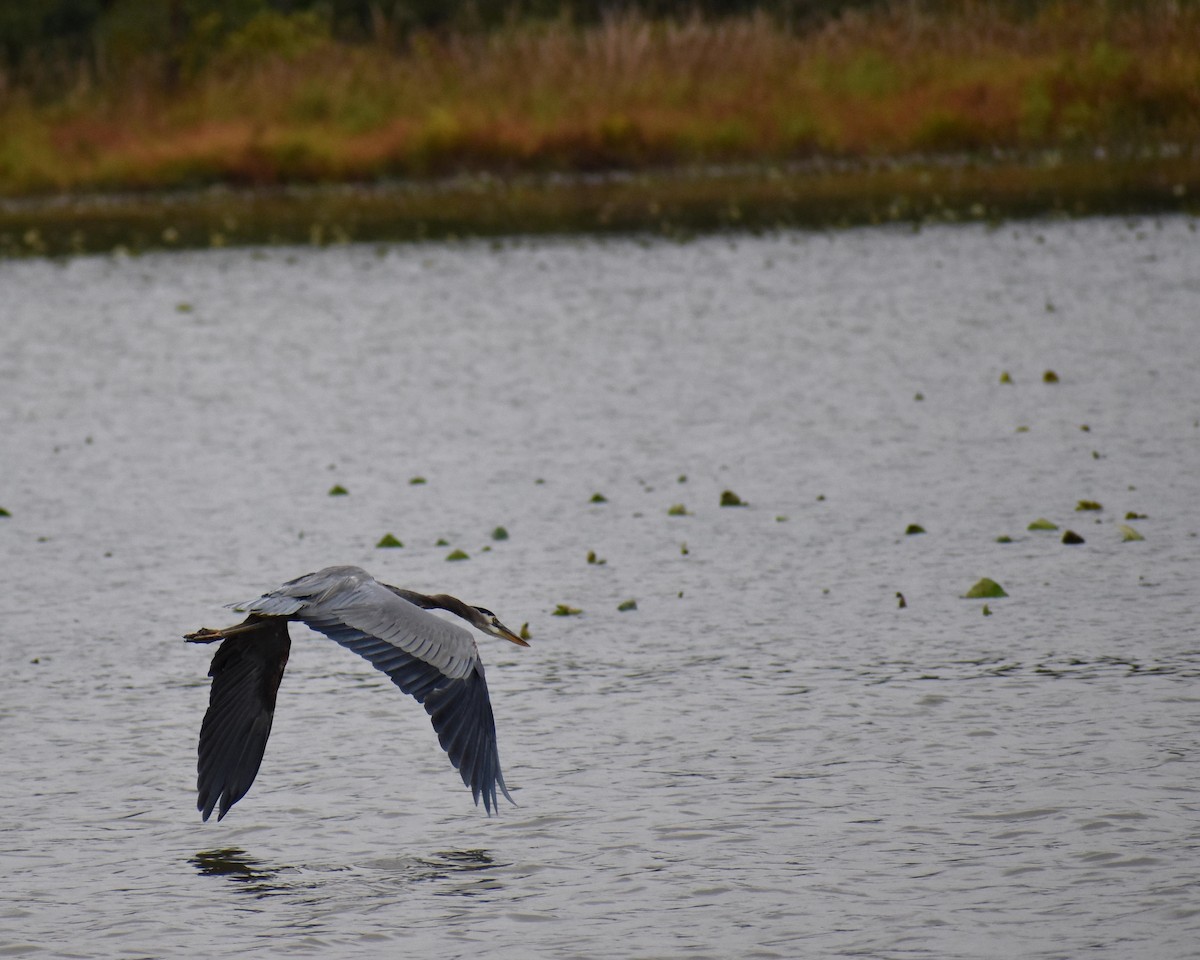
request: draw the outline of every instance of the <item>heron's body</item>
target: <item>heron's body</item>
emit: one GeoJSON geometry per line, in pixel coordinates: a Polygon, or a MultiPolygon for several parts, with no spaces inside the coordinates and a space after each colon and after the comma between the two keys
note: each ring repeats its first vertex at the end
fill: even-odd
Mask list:
{"type": "Polygon", "coordinates": [[[221,642],[209,668],[212,681],[209,706],[201,729],[198,766],[198,808],[206,821],[216,808],[220,820],[247,791],[256,777],[271,729],[277,694],[290,651],[289,621],[299,620],[365,658],[426,708],[443,747],[475,798],[490,813],[496,808],[497,788],[511,801],[500,768],[493,715],[482,663],[471,632],[428,611],[447,610],[488,634],[528,645],[487,611],[445,595],[426,596],[381,583],[357,567],[338,566],[303,576],[237,608],[250,614],[243,623],[218,631],[203,629],[185,638],[192,642],[221,642]]]}

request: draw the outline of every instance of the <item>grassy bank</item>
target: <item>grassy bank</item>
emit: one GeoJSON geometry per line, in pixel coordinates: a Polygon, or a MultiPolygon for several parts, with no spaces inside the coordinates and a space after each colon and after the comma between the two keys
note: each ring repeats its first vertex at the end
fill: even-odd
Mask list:
{"type": "MultiPolygon", "coordinates": [[[[1026,17],[986,2],[959,4],[934,16],[914,4],[841,18],[797,34],[764,16],[663,22],[630,15],[587,27],[559,21],[514,24],[494,32],[413,36],[406,44],[344,44],[280,18],[254,43],[237,37],[182,84],[165,87],[151,59],[97,80],[81,68],[76,81],[49,98],[8,81],[0,107],[0,196],[21,197],[104,191],[421,181],[483,173],[504,178],[555,173],[630,172],[748,164],[777,173],[732,190],[729,177],[700,188],[698,177],[650,176],[660,197],[639,198],[633,205],[684,204],[683,189],[720,220],[720,211],[775,201],[781,221],[804,213],[815,198],[865,191],[859,207],[843,207],[843,218],[872,217],[895,206],[897,195],[925,207],[970,185],[968,208],[1000,209],[1017,197],[1042,196],[1048,205],[1103,207],[1105,189],[1186,205],[1196,189],[1200,120],[1200,5],[1162,0],[1133,5],[1063,0],[1026,17]],[[948,155],[983,157],[983,164],[930,165],[908,186],[885,182],[888,159],[948,155]],[[815,158],[842,162],[840,186],[805,176],[815,158]],[[1019,157],[1007,179],[996,174],[998,156],[1019,157]]],[[[603,209],[622,209],[625,186],[579,203],[580,190],[493,186],[491,208],[544,220],[539,210],[573,208],[561,221],[603,219],[603,209]]],[[[43,204],[0,210],[0,230],[23,237],[55,208],[43,204]]],[[[451,186],[433,203],[419,191],[391,191],[392,212],[430,202],[422,222],[436,223],[451,186]]],[[[189,201],[191,210],[230,205],[232,193],[221,201],[189,201]]],[[[462,192],[464,210],[481,193],[477,185],[462,192]]]]}

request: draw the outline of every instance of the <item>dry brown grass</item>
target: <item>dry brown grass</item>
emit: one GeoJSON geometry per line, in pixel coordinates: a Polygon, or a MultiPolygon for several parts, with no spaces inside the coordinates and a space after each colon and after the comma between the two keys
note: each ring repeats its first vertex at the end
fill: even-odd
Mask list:
{"type": "Polygon", "coordinates": [[[179,91],[166,94],[146,71],[133,70],[111,87],[76,86],[54,104],[36,104],[17,89],[0,105],[0,190],[9,194],[59,189],[169,186],[210,182],[259,183],[435,176],[462,171],[589,170],[730,161],[779,160],[821,154],[848,156],[1029,148],[1200,142],[1200,8],[1163,1],[1126,10],[1083,0],[1063,0],[1030,19],[1015,19],[984,2],[963,2],[953,14],[929,15],[912,3],[869,15],[848,15],[810,34],[790,35],[764,15],[721,21],[652,22],[637,16],[617,17],[587,29],[560,22],[513,26],[492,34],[415,38],[403,53],[323,42],[301,56],[215,65],[179,91]]]}

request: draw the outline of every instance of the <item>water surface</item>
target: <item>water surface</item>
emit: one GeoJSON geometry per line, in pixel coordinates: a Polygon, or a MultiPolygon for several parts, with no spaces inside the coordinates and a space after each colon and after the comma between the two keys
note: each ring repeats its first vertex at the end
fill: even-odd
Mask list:
{"type": "Polygon", "coordinates": [[[1200,807],[1196,478],[1200,473],[1200,258],[1194,220],[1172,218],[710,238],[686,244],[628,239],[225,251],[0,263],[0,508],[0,635],[6,666],[0,702],[0,953],[52,957],[198,956],[260,950],[272,955],[571,957],[1188,957],[1200,935],[1200,807]],[[235,616],[221,607],[329,563],[355,563],[409,589],[456,594],[532,631],[530,650],[482,640],[513,806],[490,819],[473,807],[419,709],[358,658],[299,627],[260,781],[221,824],[194,813],[195,739],[207,700],[207,650],[183,644],[182,633],[235,616]],[[960,597],[982,575],[1000,581],[1010,597],[984,602],[960,597]],[[1080,547],[1025,528],[1040,516],[1083,535],[1080,547]],[[717,506],[729,488],[749,506],[717,506]],[[373,547],[389,531],[404,549],[373,547]],[[1121,522],[1146,538],[1123,543],[1121,522]]]}

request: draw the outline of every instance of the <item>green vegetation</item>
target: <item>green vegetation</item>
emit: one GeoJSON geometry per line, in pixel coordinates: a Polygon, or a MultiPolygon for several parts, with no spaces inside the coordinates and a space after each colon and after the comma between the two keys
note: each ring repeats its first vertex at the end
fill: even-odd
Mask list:
{"type": "Polygon", "coordinates": [[[348,490],[343,486],[339,484],[335,484],[328,492],[328,496],[343,496],[348,495],[348,490]]]}
{"type": "Polygon", "coordinates": [[[1009,596],[1006,592],[996,581],[985,577],[976,582],[962,597],[970,599],[985,598],[997,598],[1009,596]]]}
{"type": "Polygon", "coordinates": [[[1079,545],[1085,543],[1084,537],[1069,529],[1063,532],[1062,543],[1069,545],[1079,545]]]}
{"type": "Polygon", "coordinates": [[[376,548],[399,548],[403,547],[403,543],[390,532],[384,535],[376,544],[376,548]]]}
{"type": "Polygon", "coordinates": [[[625,612],[632,611],[637,609],[637,604],[635,599],[629,599],[619,604],[617,608],[618,612],[625,612]]]}
{"type": "Polygon", "coordinates": [[[497,526],[491,533],[491,538],[496,541],[501,541],[509,539],[509,535],[505,527],[501,526],[497,526]]]}
{"type": "Polygon", "coordinates": [[[1076,511],[1102,511],[1102,506],[1099,502],[1090,500],[1079,500],[1075,508],[1076,511]]]}
{"type": "Polygon", "coordinates": [[[1200,4],[1192,0],[1142,0],[1120,4],[1065,0],[703,2],[686,6],[646,0],[613,8],[596,0],[471,3],[227,0],[57,0],[0,13],[0,196],[196,188],[214,184],[255,189],[246,194],[187,195],[168,210],[133,196],[96,207],[25,203],[0,209],[0,253],[299,240],[314,242],[529,230],[650,228],[681,231],[715,226],[969,218],[1064,210],[1186,209],[1200,189],[1200,4]],[[305,196],[262,193],[263,186],[406,183],[458,177],[448,192],[414,188],[305,196]],[[641,173],[604,182],[584,177],[614,171],[641,173]],[[550,173],[580,175],[574,181],[544,180],[550,173]]]}
{"type": "Polygon", "coordinates": [[[1039,518],[1028,525],[1027,530],[1035,532],[1040,531],[1055,531],[1059,529],[1058,525],[1047,519],[1043,518],[1039,518]]]}
{"type": "Polygon", "coordinates": [[[582,614],[583,610],[564,604],[558,604],[552,612],[552,615],[557,616],[572,616],[582,614]]]}
{"type": "Polygon", "coordinates": [[[738,495],[731,490],[724,490],[720,497],[720,507],[738,507],[747,506],[746,502],[741,499],[738,495]]]}
{"type": "Polygon", "coordinates": [[[914,535],[927,533],[926,531],[921,525],[914,523],[907,525],[905,532],[906,535],[914,535]]]}
{"type": "Polygon", "coordinates": [[[460,549],[456,549],[446,556],[446,561],[463,561],[469,559],[469,555],[464,551],[460,549]]]}

